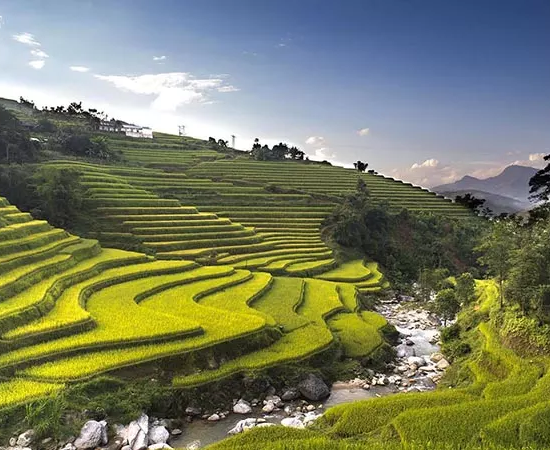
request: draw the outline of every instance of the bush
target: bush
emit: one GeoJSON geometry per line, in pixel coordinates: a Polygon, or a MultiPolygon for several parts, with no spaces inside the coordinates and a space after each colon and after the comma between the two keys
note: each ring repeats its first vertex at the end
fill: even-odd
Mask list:
{"type": "Polygon", "coordinates": [[[441,331],[441,339],[443,343],[448,343],[451,341],[459,338],[461,329],[459,324],[457,323],[456,323],[448,327],[443,328],[441,331]]]}

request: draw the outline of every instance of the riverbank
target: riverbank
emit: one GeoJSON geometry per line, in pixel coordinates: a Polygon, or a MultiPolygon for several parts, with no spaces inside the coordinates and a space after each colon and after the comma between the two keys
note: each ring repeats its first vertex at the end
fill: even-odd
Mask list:
{"type": "Polygon", "coordinates": [[[280,425],[301,428],[323,414],[326,409],[338,405],[371,398],[387,396],[401,392],[420,392],[435,389],[449,363],[440,352],[439,335],[440,320],[409,297],[399,301],[394,299],[381,302],[377,309],[399,333],[399,339],[395,349],[397,356],[394,362],[388,363],[383,371],[364,370],[365,374],[352,379],[336,381],[331,385],[329,397],[320,402],[309,402],[303,399],[284,402],[268,414],[261,410],[266,405],[252,402],[251,411],[244,419],[241,415],[228,413],[221,421],[193,420],[185,427],[185,432],[171,443],[174,447],[181,448],[198,449],[222,440],[231,434],[232,430],[246,429],[256,426],[280,425]]]}

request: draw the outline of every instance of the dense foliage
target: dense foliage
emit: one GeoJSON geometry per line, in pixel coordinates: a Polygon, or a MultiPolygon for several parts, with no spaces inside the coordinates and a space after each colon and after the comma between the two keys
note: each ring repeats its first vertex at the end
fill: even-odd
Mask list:
{"type": "Polygon", "coordinates": [[[79,172],[72,169],[48,167],[38,167],[27,165],[19,165],[13,164],[6,166],[0,166],[0,191],[12,202],[25,211],[31,212],[35,218],[48,220],[52,225],[71,230],[78,228],[79,224],[86,221],[88,217],[83,207],[84,189],[81,184],[79,172]]]}
{"type": "Polygon", "coordinates": [[[285,143],[281,143],[274,145],[271,149],[266,145],[261,145],[257,137],[254,142],[251,154],[252,158],[259,161],[280,160],[288,159],[299,160],[304,160],[305,153],[294,146],[290,147],[285,143]]]}
{"type": "Polygon", "coordinates": [[[475,245],[488,226],[486,222],[476,218],[459,220],[428,213],[413,213],[405,209],[397,213],[390,211],[387,204],[374,202],[364,184],[360,182],[357,191],[346,198],[324,222],[324,233],[339,245],[350,248],[360,249],[370,258],[380,263],[386,270],[392,281],[410,282],[417,279],[421,269],[447,268],[454,275],[470,269],[477,270],[475,245]]]}
{"type": "Polygon", "coordinates": [[[30,139],[30,135],[21,122],[9,111],[0,106],[0,163],[19,163],[35,161],[37,159],[39,151],[39,145],[30,139]]]}

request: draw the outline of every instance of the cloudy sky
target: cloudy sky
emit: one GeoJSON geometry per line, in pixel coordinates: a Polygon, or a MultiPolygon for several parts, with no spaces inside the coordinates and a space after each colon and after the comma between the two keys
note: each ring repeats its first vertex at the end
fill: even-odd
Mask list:
{"type": "Polygon", "coordinates": [[[482,177],[493,175],[512,162],[540,166],[543,154],[550,153],[550,4],[548,0],[303,0],[295,1],[215,0],[1,0],[0,5],[0,96],[14,98],[22,95],[42,106],[82,100],[87,107],[98,107],[114,117],[177,134],[177,124],[186,125],[189,136],[227,138],[237,135],[237,148],[250,149],[254,136],[269,144],[281,140],[302,147],[311,157],[348,165],[359,158],[380,172],[427,186],[452,181],[467,173],[482,177]]]}

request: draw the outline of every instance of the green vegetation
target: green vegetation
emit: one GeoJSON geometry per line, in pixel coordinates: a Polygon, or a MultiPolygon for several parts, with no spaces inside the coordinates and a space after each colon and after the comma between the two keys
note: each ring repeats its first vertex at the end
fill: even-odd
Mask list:
{"type": "MultiPolygon", "coordinates": [[[[172,395],[192,395],[208,384],[222,381],[232,384],[247,378],[276,376],[283,366],[336,374],[339,358],[354,358],[364,364],[386,348],[387,320],[368,310],[391,281],[398,291],[405,290],[418,279],[421,298],[427,300],[439,290],[432,305],[447,321],[457,316],[458,322],[442,331],[443,350],[452,364],[441,389],[429,394],[407,394],[331,408],[312,430],[257,430],[219,444],[214,448],[454,448],[548,446],[550,315],[547,222],[531,217],[528,226],[515,219],[486,222],[461,205],[420,188],[366,171],[367,164],[358,160],[355,171],[307,161],[298,149],[279,144],[271,149],[258,145],[251,154],[231,150],[223,139],[208,142],[160,134],[151,140],[127,139],[120,133],[99,133],[94,128],[100,114],[74,105],[36,113],[36,129],[29,133],[8,114],[0,115],[0,125],[11,131],[0,139],[0,162],[31,163],[0,165],[0,191],[22,210],[0,197],[0,409],[9,416],[16,407],[61,392],[81,396],[97,407],[115,411],[112,397],[82,393],[95,383],[132,395],[117,384],[123,379],[155,380],[172,395]],[[33,135],[49,144],[25,146],[33,135]],[[97,376],[112,373],[108,381],[97,376]]],[[[62,395],[57,408],[28,407],[27,422],[43,426],[36,414],[55,415],[66,407],[62,395]]],[[[129,414],[151,406],[145,394],[137,400],[125,400],[117,414],[129,414]]],[[[62,422],[72,414],[60,415],[62,422]]]]}

